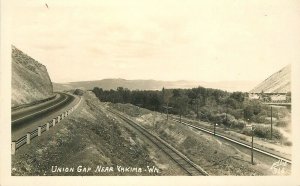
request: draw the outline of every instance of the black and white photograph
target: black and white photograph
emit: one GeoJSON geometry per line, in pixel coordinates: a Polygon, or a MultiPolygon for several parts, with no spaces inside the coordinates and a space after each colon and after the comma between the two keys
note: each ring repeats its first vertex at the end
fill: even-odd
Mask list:
{"type": "Polygon", "coordinates": [[[83,184],[85,179],[92,185],[104,181],[109,185],[119,184],[126,185],[122,179],[131,180],[129,185],[147,185],[151,183],[135,181],[147,178],[154,182],[157,178],[165,180],[155,185],[202,185],[201,183],[224,185],[232,183],[240,185],[299,185],[297,178],[299,163],[299,104],[297,89],[299,85],[300,45],[300,2],[295,0],[230,1],[220,0],[204,1],[192,0],[185,1],[159,0],[15,0],[7,1],[1,0],[1,123],[4,127],[1,131],[2,154],[1,159],[1,185],[19,185],[23,179],[30,184],[34,184],[36,179],[47,184],[54,183],[64,185],[64,179],[68,183],[83,184]]]}

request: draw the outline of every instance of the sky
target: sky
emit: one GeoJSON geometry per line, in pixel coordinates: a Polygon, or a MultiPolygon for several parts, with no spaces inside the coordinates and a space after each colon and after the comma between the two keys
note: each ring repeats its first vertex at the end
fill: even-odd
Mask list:
{"type": "Polygon", "coordinates": [[[237,0],[211,0],[207,1],[191,0],[142,0],[51,0],[11,0],[11,41],[13,45],[45,65],[53,82],[66,82],[96,80],[107,78],[171,80],[216,81],[261,81],[290,63],[299,62],[300,56],[299,50],[300,46],[299,36],[300,30],[300,1],[264,0],[241,1],[237,0]]]}

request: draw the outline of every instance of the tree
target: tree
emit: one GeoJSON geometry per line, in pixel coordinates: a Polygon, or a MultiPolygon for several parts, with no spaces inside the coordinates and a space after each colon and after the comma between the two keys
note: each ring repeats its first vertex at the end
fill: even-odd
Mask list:
{"type": "MultiPolygon", "coordinates": [[[[101,97],[103,93],[103,89],[102,88],[94,87],[95,88],[91,91],[93,92],[94,92],[94,93],[97,97],[101,98],[101,97]]],[[[101,99],[101,101],[102,101],[102,100],[101,99]]]]}
{"type": "Polygon", "coordinates": [[[164,87],[162,91],[163,93],[163,101],[165,105],[166,103],[167,107],[169,105],[170,99],[172,96],[172,91],[169,89],[164,89],[164,87]]]}
{"type": "Polygon", "coordinates": [[[175,108],[177,109],[180,115],[180,121],[181,123],[181,119],[182,115],[186,113],[188,106],[189,99],[186,95],[182,95],[182,96],[176,98],[175,108]]]}
{"type": "Polygon", "coordinates": [[[153,93],[155,94],[151,94],[149,102],[149,105],[153,107],[149,109],[155,108],[153,109],[158,110],[161,105],[161,99],[160,101],[159,97],[157,93],[153,93]]]}
{"type": "Polygon", "coordinates": [[[198,119],[199,117],[199,107],[201,102],[201,98],[200,95],[198,95],[194,102],[196,106],[196,113],[198,119]]]}
{"type": "Polygon", "coordinates": [[[172,94],[171,90],[167,89],[164,89],[163,87],[162,92],[164,105],[166,106],[167,114],[167,119],[168,121],[169,108],[169,104],[171,96],[172,98],[172,94]]]}

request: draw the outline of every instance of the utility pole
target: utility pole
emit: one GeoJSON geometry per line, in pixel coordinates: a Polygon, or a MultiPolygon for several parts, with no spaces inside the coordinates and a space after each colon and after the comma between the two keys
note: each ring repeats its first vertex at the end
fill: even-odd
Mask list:
{"type": "Polygon", "coordinates": [[[253,156],[253,142],[254,134],[253,123],[251,126],[252,134],[251,147],[251,161],[252,165],[254,165],[253,156]]]}
{"type": "MultiPolygon", "coordinates": [[[[251,164],[254,165],[254,130],[255,130],[252,122],[251,125],[251,164]]],[[[249,123],[249,119],[247,119],[248,122],[246,123],[249,123]]],[[[245,125],[248,127],[249,127],[249,125],[245,125]]]]}
{"type": "Polygon", "coordinates": [[[272,119],[273,121],[272,116],[273,118],[272,114],[273,116],[272,111],[272,105],[271,107],[271,135],[270,139],[272,140],[273,126],[273,125],[272,119]]]}
{"type": "Polygon", "coordinates": [[[225,123],[227,126],[228,121],[227,123],[227,120],[228,106],[226,102],[226,106],[225,119],[225,123]]]}
{"type": "Polygon", "coordinates": [[[155,110],[156,110],[154,106],[153,119],[153,127],[155,124],[155,118],[156,120],[155,116],[156,117],[155,113],[156,115],[155,110]]]}
{"type": "Polygon", "coordinates": [[[182,120],[181,117],[182,119],[182,112],[181,114],[182,111],[180,109],[180,124],[182,120]]]}
{"type": "Polygon", "coordinates": [[[172,108],[173,107],[169,107],[167,103],[167,106],[164,106],[164,107],[167,111],[167,122],[168,120],[169,115],[168,112],[169,114],[168,110],[172,108]]]}
{"type": "Polygon", "coordinates": [[[168,122],[169,111],[168,113],[169,108],[168,110],[168,104],[167,106],[167,120],[168,122]]]}

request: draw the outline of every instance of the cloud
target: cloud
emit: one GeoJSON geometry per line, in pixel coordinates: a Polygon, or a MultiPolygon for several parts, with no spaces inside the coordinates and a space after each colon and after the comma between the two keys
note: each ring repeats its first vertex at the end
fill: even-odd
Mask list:
{"type": "Polygon", "coordinates": [[[68,46],[62,45],[35,45],[35,47],[39,49],[48,51],[51,50],[62,50],[66,48],[68,46]]]}
{"type": "Polygon", "coordinates": [[[173,80],[174,79],[188,79],[204,81],[236,80],[249,79],[262,80],[268,75],[284,66],[288,63],[299,60],[299,43],[297,39],[300,31],[300,15],[295,4],[275,0],[271,3],[259,1],[203,1],[194,0],[186,1],[159,0],[145,1],[131,0],[127,1],[115,0],[84,1],[54,0],[47,2],[50,8],[45,8],[45,2],[38,0],[11,0],[15,3],[12,9],[12,43],[23,50],[47,66],[52,79],[56,81],[72,81],[122,76],[128,78],[173,80]],[[67,74],[60,68],[70,66],[67,74]],[[82,73],[83,69],[89,73],[82,73]]]}

